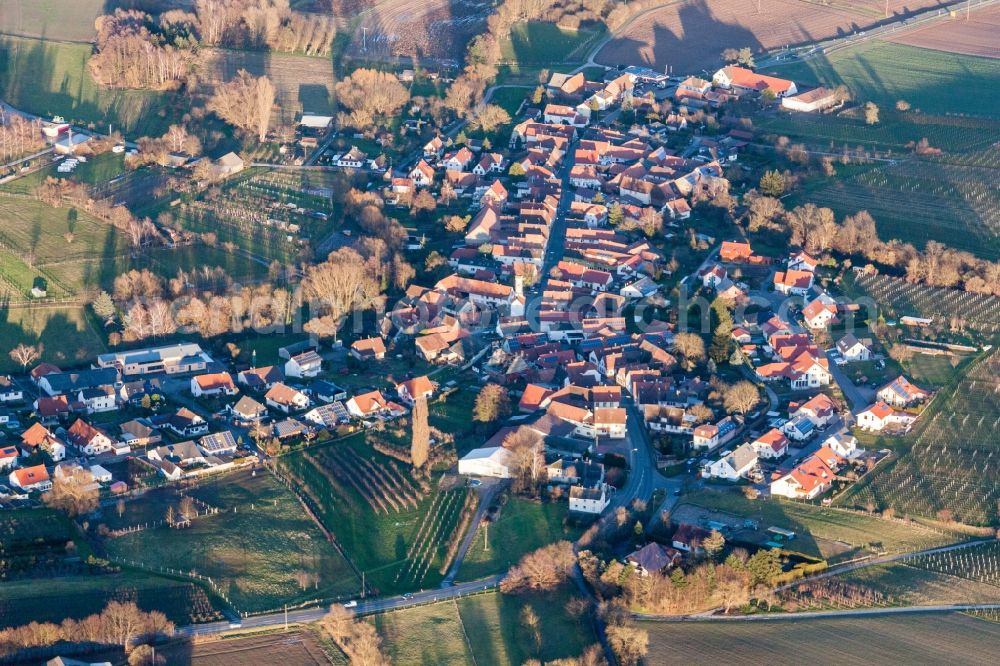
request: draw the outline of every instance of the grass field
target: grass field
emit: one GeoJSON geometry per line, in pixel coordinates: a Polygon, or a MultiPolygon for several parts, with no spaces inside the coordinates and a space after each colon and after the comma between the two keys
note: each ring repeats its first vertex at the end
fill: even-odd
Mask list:
{"type": "Polygon", "coordinates": [[[0,267],[0,274],[6,282],[26,293],[32,288],[31,275],[40,274],[48,278],[50,296],[58,297],[76,294],[84,287],[107,284],[126,266],[128,251],[126,238],[111,226],[82,211],[68,207],[54,208],[43,202],[28,198],[0,197],[0,256],[5,257],[0,267]]]}
{"type": "Polygon", "coordinates": [[[514,25],[508,37],[500,41],[502,61],[527,65],[551,64],[569,61],[571,57],[581,55],[588,45],[597,41],[604,33],[604,29],[584,28],[573,30],[563,28],[551,23],[535,22],[522,22],[514,25]]]}
{"type": "Polygon", "coordinates": [[[212,578],[225,592],[235,607],[242,611],[266,610],[308,599],[351,595],[359,589],[360,583],[344,560],[326,540],[292,494],[266,472],[259,472],[255,478],[246,473],[209,480],[192,490],[191,495],[221,509],[219,514],[194,520],[190,528],[177,530],[162,527],[107,540],[106,547],[112,557],[140,562],[147,566],[160,566],[198,573],[212,578]],[[294,575],[299,570],[319,574],[319,585],[302,591],[294,575]]]}
{"type": "Polygon", "coordinates": [[[763,524],[794,530],[798,535],[787,547],[811,556],[828,557],[827,542],[841,542],[857,550],[874,549],[891,553],[916,551],[959,540],[959,537],[935,531],[925,527],[884,520],[861,513],[778,499],[748,501],[739,494],[726,492],[699,491],[685,497],[682,502],[759,520],[763,524]]]}
{"type": "Polygon", "coordinates": [[[43,116],[61,115],[70,121],[83,125],[95,125],[106,131],[109,122],[117,129],[132,134],[162,135],[171,122],[170,113],[161,116],[167,105],[168,96],[158,92],[100,90],[86,67],[92,48],[89,44],[79,44],[7,37],[0,39],[0,94],[6,102],[19,109],[43,116]]]}
{"type": "Polygon", "coordinates": [[[293,479],[356,566],[365,571],[367,585],[385,593],[435,587],[443,577],[440,572],[449,542],[462,536],[454,533],[464,500],[465,488],[447,491],[432,488],[428,494],[413,483],[405,466],[373,450],[359,436],[283,456],[280,460],[282,471],[293,479]]]}
{"type": "Polygon", "coordinates": [[[531,659],[546,661],[579,656],[587,645],[594,643],[596,639],[586,618],[574,618],[565,611],[566,604],[574,596],[567,588],[542,595],[524,595],[514,596],[492,593],[379,615],[374,620],[393,664],[474,664],[478,666],[522,664],[531,659]],[[540,619],[541,646],[535,645],[528,632],[521,627],[521,614],[526,606],[530,606],[540,619]]]}
{"type": "Polygon", "coordinates": [[[110,600],[135,601],[142,610],[159,610],[177,624],[222,620],[222,614],[204,590],[193,583],[131,571],[127,571],[119,574],[85,575],[37,580],[22,580],[2,583],[4,593],[0,598],[0,626],[18,626],[29,620],[58,622],[67,617],[78,619],[101,611],[110,600]]]}
{"type": "Polygon", "coordinates": [[[912,432],[901,445],[898,459],[883,467],[839,498],[837,502],[850,506],[862,506],[872,501],[879,508],[893,507],[897,515],[938,516],[945,512],[958,521],[975,525],[997,525],[1000,496],[1000,471],[998,467],[996,430],[1000,423],[1000,354],[993,352],[973,365],[961,380],[935,397],[912,432]]]}
{"type": "Polygon", "coordinates": [[[488,536],[489,551],[484,548],[484,527],[480,527],[457,576],[459,580],[472,580],[504,571],[519,560],[523,555],[540,547],[563,539],[574,540],[579,537],[581,530],[564,525],[568,510],[564,504],[534,502],[518,498],[512,498],[502,507],[498,520],[489,525],[488,536]]]}
{"type": "Polygon", "coordinates": [[[241,68],[256,76],[266,75],[274,83],[276,95],[276,122],[292,123],[297,113],[305,111],[320,114],[331,114],[336,111],[334,96],[335,73],[332,60],[328,58],[276,53],[214,49],[202,49],[199,53],[198,71],[201,94],[209,95],[218,83],[234,78],[241,68]]]}
{"type": "Polygon", "coordinates": [[[845,84],[858,101],[873,101],[888,110],[900,99],[908,101],[914,110],[931,115],[959,114],[1000,118],[1000,110],[989,95],[980,94],[984,90],[995,89],[1000,79],[995,60],[949,53],[886,42],[874,41],[837,51],[824,57],[819,57],[777,68],[779,75],[794,79],[800,86],[821,84],[833,86],[845,84]],[[954,85],[959,79],[963,85],[954,85]]]}
{"type": "MultiPolygon", "coordinates": [[[[9,350],[21,343],[32,344],[42,343],[42,360],[59,365],[70,366],[83,364],[106,349],[102,338],[93,327],[83,307],[52,308],[46,307],[29,308],[0,308],[0,347],[9,350]]],[[[7,354],[1,354],[0,359],[0,372],[19,372],[23,369],[11,360],[7,354]]]]}
{"type": "Polygon", "coordinates": [[[889,664],[904,663],[968,665],[990,663],[1000,636],[1000,626],[958,614],[943,614],[876,618],[791,619],[766,622],[639,623],[650,633],[650,646],[648,658],[650,663],[724,663],[735,660],[740,663],[785,665],[793,666],[801,663],[804,637],[808,637],[810,660],[820,664],[889,664]]]}

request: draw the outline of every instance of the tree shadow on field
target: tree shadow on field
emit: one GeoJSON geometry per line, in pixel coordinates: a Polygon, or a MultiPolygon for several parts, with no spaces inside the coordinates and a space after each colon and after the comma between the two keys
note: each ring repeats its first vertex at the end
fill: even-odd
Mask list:
{"type": "Polygon", "coordinates": [[[298,96],[300,104],[304,113],[309,112],[319,114],[327,114],[333,112],[331,95],[328,87],[324,85],[303,83],[298,86],[298,96]]]}
{"type": "MultiPolygon", "coordinates": [[[[720,54],[724,49],[749,47],[754,53],[760,53],[764,47],[752,31],[741,25],[725,22],[714,15],[706,0],[694,0],[683,5],[678,10],[681,27],[677,34],[659,22],[653,26],[653,38],[651,43],[623,37],[613,41],[617,58],[623,63],[644,65],[661,71],[665,67],[672,67],[677,72],[693,72],[699,68],[716,67],[721,61],[720,54]]],[[[752,11],[748,2],[748,11],[752,11]]]]}

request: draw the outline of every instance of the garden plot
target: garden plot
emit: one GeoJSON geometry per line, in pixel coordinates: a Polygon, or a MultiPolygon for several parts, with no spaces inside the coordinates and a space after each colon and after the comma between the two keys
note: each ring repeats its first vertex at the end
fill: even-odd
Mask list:
{"type": "Polygon", "coordinates": [[[262,172],[228,183],[220,190],[214,190],[194,202],[182,204],[178,213],[181,224],[190,231],[215,233],[219,242],[229,242],[259,257],[289,261],[310,247],[311,241],[322,236],[329,228],[329,220],[333,210],[329,195],[320,188],[303,191],[297,176],[290,174],[262,172]]]}

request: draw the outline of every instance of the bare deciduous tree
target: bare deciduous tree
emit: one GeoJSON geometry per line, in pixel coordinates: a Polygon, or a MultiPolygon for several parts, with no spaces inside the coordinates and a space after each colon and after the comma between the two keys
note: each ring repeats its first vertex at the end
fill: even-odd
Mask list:
{"type": "Polygon", "coordinates": [[[36,346],[26,345],[22,343],[18,345],[8,353],[10,358],[17,363],[22,366],[22,369],[26,369],[28,365],[32,364],[40,358],[41,354],[40,346],[36,346]]]}
{"type": "Polygon", "coordinates": [[[243,130],[256,134],[259,141],[264,141],[269,127],[271,114],[275,98],[275,88],[267,76],[255,77],[245,70],[241,69],[233,80],[219,86],[207,107],[226,122],[243,130]]]}

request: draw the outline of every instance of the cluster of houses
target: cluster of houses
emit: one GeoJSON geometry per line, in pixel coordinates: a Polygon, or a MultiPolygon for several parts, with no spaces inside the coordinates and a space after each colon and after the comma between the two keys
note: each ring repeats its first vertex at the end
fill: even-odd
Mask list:
{"type": "Polygon", "coordinates": [[[905,376],[900,375],[878,389],[875,395],[876,401],[859,412],[855,416],[857,426],[864,430],[876,432],[906,432],[918,418],[917,408],[931,397],[931,393],[911,383],[905,376]]]}
{"type": "Polygon", "coordinates": [[[711,81],[695,76],[688,77],[678,85],[674,95],[675,100],[690,106],[719,106],[731,100],[748,94],[767,95],[780,100],[781,107],[786,110],[809,113],[828,110],[842,103],[843,99],[836,91],[825,87],[819,87],[800,93],[795,82],[778,77],[770,76],[736,65],[728,65],[716,71],[711,81]]]}
{"type": "MultiPolygon", "coordinates": [[[[803,500],[811,500],[832,488],[835,480],[844,478],[840,473],[847,465],[859,463],[866,459],[867,451],[858,447],[856,438],[842,429],[829,434],[825,432],[838,415],[837,406],[831,398],[822,392],[805,401],[788,405],[788,418],[774,421],[771,427],[759,435],[746,437],[739,445],[723,450],[702,468],[703,477],[730,482],[749,481],[769,490],[770,495],[803,500]]],[[[723,448],[717,443],[714,448],[723,448]]]]}
{"type": "MultiPolygon", "coordinates": [[[[11,377],[1,378],[0,402],[20,405],[35,421],[22,430],[11,409],[3,407],[4,426],[16,428],[21,441],[0,446],[0,470],[7,475],[7,486],[0,485],[0,495],[49,490],[60,465],[75,465],[89,471],[99,485],[110,484],[111,492],[124,492],[128,488],[121,480],[115,481],[101,464],[109,465],[130,458],[145,464],[170,481],[228,470],[253,459],[252,449],[243,439],[265,437],[287,442],[358,420],[364,425],[406,414],[418,398],[432,398],[438,386],[424,375],[401,381],[389,397],[378,390],[362,390],[353,395],[334,384],[318,378],[324,362],[315,343],[308,340],[282,348],[278,354],[284,363],[232,372],[193,343],[112,353],[99,356],[93,368],[65,372],[50,364],[38,364],[26,378],[28,392],[11,377]],[[164,390],[166,381],[178,382],[171,394],[164,390]],[[117,422],[109,412],[128,411],[117,422]],[[37,396],[33,402],[24,398],[29,392],[37,396]]],[[[349,353],[363,359],[384,357],[384,342],[379,338],[356,341],[349,353]]]]}

